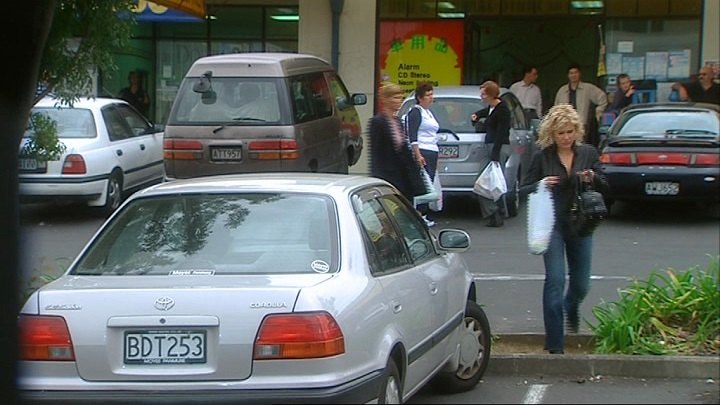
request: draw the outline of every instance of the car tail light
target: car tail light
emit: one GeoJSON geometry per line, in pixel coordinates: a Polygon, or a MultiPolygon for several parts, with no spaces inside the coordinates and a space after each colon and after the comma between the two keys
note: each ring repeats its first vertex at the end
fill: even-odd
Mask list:
{"type": "Polygon", "coordinates": [[[84,159],[81,155],[77,154],[71,154],[66,157],[62,167],[62,174],[84,174],[87,172],[86,165],[84,159]]]}
{"type": "Polygon", "coordinates": [[[600,158],[600,160],[602,163],[614,165],[636,165],[635,155],[631,153],[616,153],[612,152],[610,153],[603,153],[600,158]]]}
{"type": "Polygon", "coordinates": [[[674,153],[652,152],[637,153],[637,162],[641,165],[688,165],[690,161],[690,155],[686,153],[674,153]]]}
{"type": "Polygon", "coordinates": [[[280,139],[282,140],[273,140],[251,141],[248,145],[249,157],[253,159],[264,160],[279,160],[297,159],[299,156],[297,142],[293,140],[280,139]]]}
{"type": "Polygon", "coordinates": [[[173,160],[198,160],[202,159],[203,144],[199,141],[193,140],[164,140],[164,159],[173,160]]]}
{"type": "Polygon", "coordinates": [[[39,361],[74,361],[75,359],[72,342],[68,328],[64,318],[56,316],[20,315],[18,319],[19,339],[20,354],[19,355],[20,360],[39,361]]]}
{"type": "Polygon", "coordinates": [[[691,162],[691,164],[698,166],[716,166],[720,165],[720,154],[696,154],[691,162]]]}
{"type": "Polygon", "coordinates": [[[276,314],[267,316],[262,322],[255,342],[254,353],[254,360],[273,359],[299,359],[327,357],[345,353],[344,337],[339,326],[333,317],[326,312],[313,312],[308,313],[276,314]]]}

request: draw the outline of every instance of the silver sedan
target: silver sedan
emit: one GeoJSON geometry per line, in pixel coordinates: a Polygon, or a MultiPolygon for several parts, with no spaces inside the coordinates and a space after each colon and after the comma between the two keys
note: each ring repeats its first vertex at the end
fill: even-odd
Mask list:
{"type": "Polygon", "coordinates": [[[21,358],[18,385],[25,400],[122,401],[205,401],[262,402],[402,403],[429,382],[447,393],[473,389],[485,372],[490,355],[491,337],[487,317],[477,302],[475,282],[460,254],[471,246],[467,232],[449,228],[432,234],[412,206],[389,183],[370,177],[327,174],[277,173],[209,177],[163,183],[135,193],[101,226],[64,275],[33,293],[19,314],[21,358]]]}

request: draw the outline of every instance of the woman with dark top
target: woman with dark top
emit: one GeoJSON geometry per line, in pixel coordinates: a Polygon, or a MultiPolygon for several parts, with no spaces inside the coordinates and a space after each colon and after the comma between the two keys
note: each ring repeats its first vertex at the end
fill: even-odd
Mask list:
{"type": "Polygon", "coordinates": [[[118,98],[125,100],[146,117],[148,117],[150,102],[149,96],[142,86],[140,81],[140,77],[138,73],[132,70],[128,75],[128,79],[129,85],[121,90],[118,96],[118,98]]]}
{"type": "Polygon", "coordinates": [[[379,90],[379,100],[381,104],[381,109],[369,122],[370,148],[370,172],[371,176],[383,179],[395,186],[411,203],[416,195],[425,194],[425,188],[420,173],[421,168],[414,158],[400,120],[396,115],[404,98],[403,90],[399,85],[392,83],[384,83],[379,90]]]}
{"type": "MultiPolygon", "coordinates": [[[[485,144],[492,144],[490,156],[490,161],[494,161],[499,162],[503,170],[510,153],[509,142],[509,135],[511,120],[510,110],[500,98],[500,89],[497,83],[493,81],[487,81],[480,85],[480,95],[483,101],[489,106],[470,115],[472,122],[476,125],[479,120],[485,117],[484,128],[486,134],[485,139],[485,144]]],[[[483,217],[488,219],[486,226],[493,227],[500,227],[504,225],[503,217],[500,211],[498,204],[502,199],[497,202],[485,197],[478,196],[483,217]]]]}
{"type": "Polygon", "coordinates": [[[535,191],[540,181],[548,185],[552,192],[556,218],[549,246],[543,256],[545,271],[545,278],[543,290],[543,311],[545,331],[545,349],[552,354],[564,353],[563,319],[570,333],[577,333],[579,328],[579,307],[589,290],[592,256],[592,236],[577,236],[570,226],[571,208],[576,192],[578,181],[584,182],[603,194],[608,191],[608,184],[602,172],[597,149],[591,145],[583,144],[584,128],[577,111],[569,104],[558,104],[551,108],[541,122],[537,144],[540,148],[533,157],[529,171],[520,190],[522,195],[535,191]],[[566,259],[568,267],[569,287],[565,293],[566,259]]]}

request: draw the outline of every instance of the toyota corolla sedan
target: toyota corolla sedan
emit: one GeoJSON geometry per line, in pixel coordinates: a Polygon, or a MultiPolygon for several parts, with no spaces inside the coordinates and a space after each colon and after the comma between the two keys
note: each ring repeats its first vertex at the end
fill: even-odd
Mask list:
{"type": "Polygon", "coordinates": [[[700,103],[652,103],[632,105],[625,108],[611,126],[606,139],[602,143],[601,161],[610,186],[610,191],[605,196],[609,204],[615,201],[695,201],[709,207],[720,202],[720,106],[700,103]]]}
{"type": "Polygon", "coordinates": [[[23,154],[31,132],[27,131],[20,147],[19,162],[19,194],[22,201],[82,202],[106,215],[117,209],[125,196],[133,191],[162,181],[164,177],[163,154],[163,134],[162,127],[154,125],[123,100],[107,98],[82,98],[70,106],[60,104],[58,100],[46,97],[33,107],[32,112],[46,115],[55,122],[60,142],[65,145],[65,152],[56,160],[44,162],[23,154]]]}
{"type": "Polygon", "coordinates": [[[477,302],[475,281],[460,254],[471,246],[467,232],[448,228],[432,234],[412,206],[388,183],[371,177],[330,174],[278,173],[217,176],[167,182],[134,193],[109,217],[61,277],[33,293],[19,314],[20,357],[18,385],[25,400],[209,402],[216,400],[257,403],[319,402],[336,403],[401,403],[430,381],[439,391],[456,392],[472,389],[484,374],[490,357],[491,337],[487,317],[477,302]]]}
{"type": "MultiPolygon", "coordinates": [[[[430,108],[436,117],[440,127],[438,133],[442,139],[438,142],[439,154],[437,170],[443,192],[447,194],[463,194],[476,196],[473,191],[474,182],[490,160],[491,145],[485,144],[485,133],[481,123],[476,127],[471,120],[471,114],[488,106],[481,100],[479,85],[463,85],[461,86],[438,86],[433,89],[433,103],[430,108]]],[[[510,142],[511,152],[504,169],[508,190],[503,199],[506,215],[512,217],[517,216],[520,202],[519,195],[519,185],[530,166],[536,138],[534,126],[539,126],[539,120],[533,121],[513,93],[504,88],[501,91],[501,99],[507,104],[511,114],[510,142]]],[[[398,116],[404,116],[416,102],[413,93],[403,103],[398,116]]]]}

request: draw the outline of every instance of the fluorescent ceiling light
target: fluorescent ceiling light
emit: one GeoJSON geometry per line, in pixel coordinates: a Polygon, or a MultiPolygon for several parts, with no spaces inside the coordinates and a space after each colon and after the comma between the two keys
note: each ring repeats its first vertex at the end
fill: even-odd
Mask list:
{"type": "Polygon", "coordinates": [[[440,1],[442,2],[438,2],[437,5],[438,9],[445,9],[452,10],[456,8],[454,4],[452,2],[448,2],[440,1]]]}
{"type": "Polygon", "coordinates": [[[571,1],[571,4],[572,8],[578,9],[593,8],[603,8],[605,2],[601,1],[571,1]]]}
{"type": "Polygon", "coordinates": [[[299,15],[273,15],[272,14],[271,19],[278,21],[299,21],[299,15]]]}
{"type": "Polygon", "coordinates": [[[438,16],[442,18],[464,18],[465,16],[465,14],[461,12],[452,12],[448,13],[438,12],[438,16]]]}

